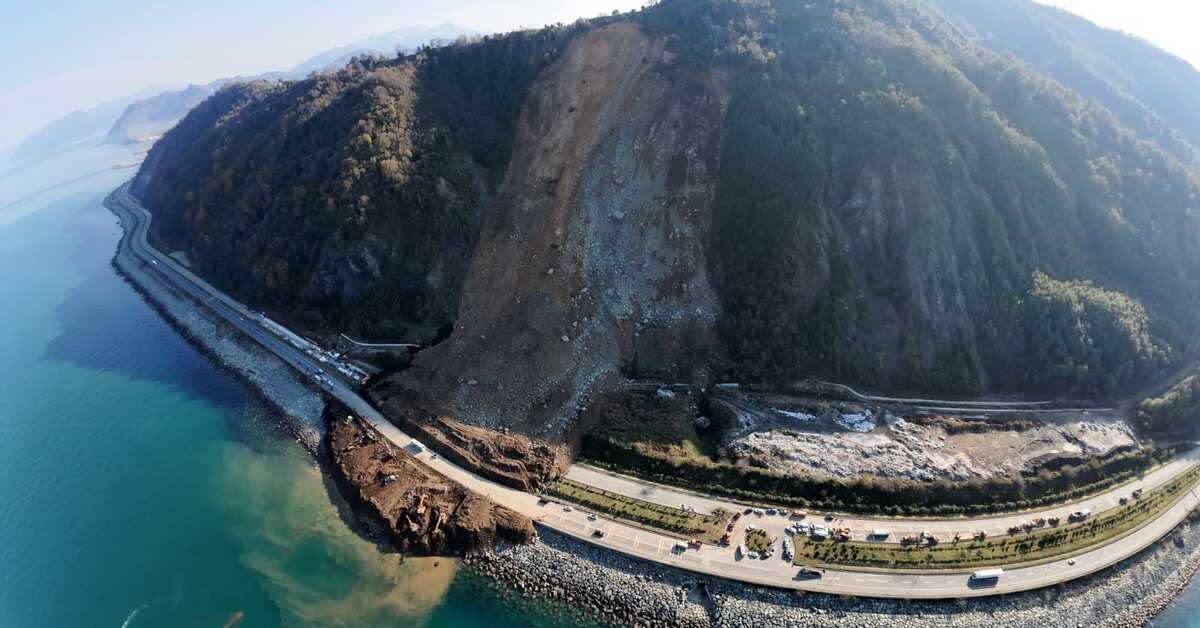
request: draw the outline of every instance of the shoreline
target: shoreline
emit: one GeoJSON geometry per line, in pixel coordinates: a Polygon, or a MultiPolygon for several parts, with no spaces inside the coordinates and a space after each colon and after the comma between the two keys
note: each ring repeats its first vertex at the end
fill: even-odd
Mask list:
{"type": "MultiPolygon", "coordinates": [[[[595,547],[539,526],[539,539],[531,545],[506,546],[465,561],[468,569],[523,597],[563,602],[598,620],[616,623],[655,626],[845,625],[934,627],[975,625],[984,622],[1000,626],[1029,624],[1118,626],[1144,625],[1174,601],[1200,567],[1200,521],[1192,516],[1165,537],[1134,556],[1096,574],[1061,585],[1017,594],[959,602],[915,602],[847,598],[823,594],[801,594],[687,572],[595,547]],[[1114,600],[1129,599],[1115,607],[1114,600]]],[[[319,455],[325,400],[290,367],[151,272],[129,251],[129,217],[106,198],[104,204],[116,217],[123,232],[110,265],[171,326],[215,364],[238,379],[250,392],[278,413],[293,439],[311,454],[319,455]]]]}
{"type": "Polygon", "coordinates": [[[244,385],[254,397],[278,415],[281,428],[287,431],[290,437],[314,457],[318,452],[323,429],[321,417],[325,404],[324,396],[311,388],[291,367],[197,304],[192,298],[152,273],[129,249],[130,218],[107,196],[102,203],[116,218],[122,234],[110,264],[116,273],[173,329],[212,363],[244,385]]]}
{"type": "Polygon", "coordinates": [[[763,626],[839,626],[927,628],[971,627],[980,625],[1026,627],[1033,625],[1111,628],[1146,625],[1177,598],[1200,568],[1200,517],[1192,516],[1160,541],[1137,555],[1093,575],[1066,584],[1021,593],[963,601],[915,601],[857,598],[787,591],[705,576],[615,554],[541,527],[539,541],[529,546],[506,546],[493,553],[472,558],[464,562],[466,569],[497,582],[526,598],[563,604],[575,608],[592,620],[621,625],[749,628],[763,626]]]}

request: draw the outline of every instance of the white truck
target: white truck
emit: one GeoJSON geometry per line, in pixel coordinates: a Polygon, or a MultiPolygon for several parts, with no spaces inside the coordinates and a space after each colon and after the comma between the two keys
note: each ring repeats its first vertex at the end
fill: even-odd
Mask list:
{"type": "Polygon", "coordinates": [[[970,581],[977,582],[994,581],[999,579],[1004,574],[1003,569],[999,568],[990,568],[976,571],[970,576],[970,581]]]}

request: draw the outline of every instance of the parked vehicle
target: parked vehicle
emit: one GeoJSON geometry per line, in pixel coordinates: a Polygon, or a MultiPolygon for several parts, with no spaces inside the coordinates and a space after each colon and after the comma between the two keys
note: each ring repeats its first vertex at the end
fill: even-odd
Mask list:
{"type": "Polygon", "coordinates": [[[1086,509],[1085,510],[1077,511],[1071,514],[1068,519],[1069,521],[1074,522],[1082,521],[1090,517],[1091,511],[1086,509]]]}

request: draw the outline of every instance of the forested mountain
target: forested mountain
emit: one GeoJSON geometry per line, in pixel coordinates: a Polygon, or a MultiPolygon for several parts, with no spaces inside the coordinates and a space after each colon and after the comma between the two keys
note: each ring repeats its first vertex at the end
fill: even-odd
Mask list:
{"type": "Polygon", "coordinates": [[[1110,396],[1121,394],[1181,363],[1193,344],[1200,301],[1200,180],[1194,167],[1196,71],[1146,44],[1020,0],[667,0],[638,12],[352,65],[341,72],[290,82],[226,86],[157,143],[138,176],[138,192],[156,214],[154,239],[166,248],[186,250],[204,272],[237,295],[315,327],[389,338],[454,323],[454,334],[375,390],[382,400],[411,385],[439,396],[462,418],[560,433],[588,396],[626,374],[705,380],[782,381],[818,374],[882,389],[1110,396]]]}

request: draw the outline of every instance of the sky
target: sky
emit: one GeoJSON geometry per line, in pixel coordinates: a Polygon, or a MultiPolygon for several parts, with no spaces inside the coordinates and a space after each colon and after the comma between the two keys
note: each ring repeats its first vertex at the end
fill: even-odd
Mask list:
{"type": "MultiPolygon", "coordinates": [[[[505,31],[640,7],[644,0],[223,0],[170,0],[162,3],[137,0],[0,0],[0,129],[0,147],[13,144],[40,127],[69,112],[130,95],[152,85],[180,85],[286,69],[319,52],[401,27],[449,22],[481,31],[505,31]]],[[[1043,0],[1109,27],[1136,34],[1200,67],[1200,39],[1193,36],[1194,25],[1200,22],[1200,3],[1189,0],[1043,0]]]]}
{"type": "Polygon", "coordinates": [[[1196,25],[1200,23],[1200,3],[1195,0],[1037,0],[1042,3],[1058,7],[1082,16],[1103,27],[1123,31],[1140,37],[1167,51],[1188,61],[1196,68],[1200,68],[1200,38],[1196,38],[1196,25]]]}
{"type": "Polygon", "coordinates": [[[449,22],[484,32],[513,30],[639,7],[644,0],[170,0],[161,3],[143,0],[0,0],[0,147],[13,144],[40,127],[68,113],[136,93],[147,86],[199,84],[226,77],[285,70],[315,54],[405,26],[432,25],[449,22]]]}

